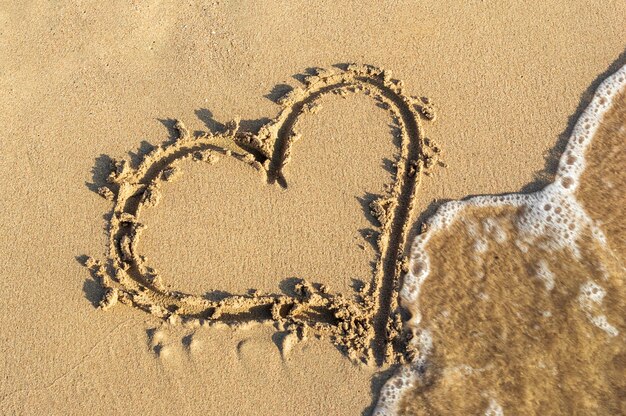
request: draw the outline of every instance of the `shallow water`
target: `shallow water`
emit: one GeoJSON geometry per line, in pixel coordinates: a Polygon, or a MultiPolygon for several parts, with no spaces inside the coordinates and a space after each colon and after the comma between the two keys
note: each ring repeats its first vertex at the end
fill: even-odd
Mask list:
{"type": "Polygon", "coordinates": [[[624,265],[626,250],[626,228],[623,221],[626,179],[621,171],[626,164],[624,148],[626,136],[626,66],[600,85],[588,109],[581,115],[562,157],[554,182],[541,191],[527,195],[484,196],[445,204],[428,223],[428,230],[416,239],[412,251],[410,269],[402,290],[403,304],[413,314],[406,327],[414,334],[415,362],[400,369],[382,391],[377,414],[626,414],[626,320],[626,275],[624,265]]]}

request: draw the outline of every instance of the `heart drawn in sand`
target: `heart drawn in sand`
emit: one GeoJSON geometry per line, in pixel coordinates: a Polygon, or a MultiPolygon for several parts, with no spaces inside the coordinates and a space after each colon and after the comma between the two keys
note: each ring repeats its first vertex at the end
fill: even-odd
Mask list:
{"type": "Polygon", "coordinates": [[[392,79],[388,71],[365,65],[349,65],[342,68],[315,71],[304,78],[305,88],[292,90],[279,101],[283,108],[277,117],[262,127],[258,133],[241,132],[237,122],[228,123],[226,132],[192,136],[180,122],[175,125],[180,137],[174,142],[155,148],[134,168],[125,160],[118,162],[108,179],[111,185],[98,189],[100,195],[115,202],[109,225],[109,247],[105,263],[88,257],[86,265],[106,290],[100,305],[104,310],[118,302],[134,306],[164,319],[180,318],[238,325],[249,322],[274,322],[279,329],[287,329],[303,339],[307,333],[328,337],[345,350],[352,359],[368,362],[405,361],[397,296],[400,277],[406,264],[403,257],[416,196],[422,173],[433,164],[436,150],[427,146],[420,119],[431,120],[435,115],[428,100],[404,95],[402,81],[392,79]],[[351,92],[361,92],[371,97],[382,107],[389,110],[399,126],[400,152],[393,186],[389,194],[372,202],[370,210],[380,223],[376,261],[372,282],[360,291],[350,294],[331,294],[324,286],[303,281],[296,285],[294,295],[247,293],[216,300],[169,289],[164,283],[165,278],[155,272],[138,250],[138,241],[142,230],[141,215],[144,209],[156,206],[159,202],[162,182],[172,180],[178,173],[178,161],[191,158],[211,163],[218,155],[234,158],[255,168],[271,185],[286,187],[288,183],[285,170],[299,135],[294,130],[300,115],[313,111],[318,100],[329,93],[346,94],[351,92]],[[219,145],[228,141],[230,146],[219,145]]]}

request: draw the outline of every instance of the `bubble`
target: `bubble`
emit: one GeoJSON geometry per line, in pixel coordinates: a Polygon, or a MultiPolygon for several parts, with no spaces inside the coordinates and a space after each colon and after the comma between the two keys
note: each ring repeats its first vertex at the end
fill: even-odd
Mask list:
{"type": "Polygon", "coordinates": [[[563,187],[567,189],[571,187],[574,182],[574,180],[573,179],[569,177],[566,177],[561,180],[561,185],[562,183],[563,187]]]}

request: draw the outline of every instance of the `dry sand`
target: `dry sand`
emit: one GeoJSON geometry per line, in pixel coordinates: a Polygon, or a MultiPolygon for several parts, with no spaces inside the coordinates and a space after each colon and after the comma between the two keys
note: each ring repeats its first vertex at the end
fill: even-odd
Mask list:
{"type": "MultiPolygon", "coordinates": [[[[370,414],[379,390],[405,353],[396,344],[384,345],[388,303],[396,302],[392,286],[375,289],[382,275],[397,277],[401,269],[393,252],[414,236],[420,224],[444,200],[476,194],[537,190],[549,181],[570,130],[599,81],[625,63],[626,7],[622,2],[591,3],[554,1],[525,4],[377,2],[347,6],[326,2],[207,3],[187,6],[172,2],[84,4],[2,3],[1,15],[0,116],[4,128],[0,144],[1,238],[0,293],[2,301],[0,348],[0,412],[6,414],[370,414]],[[179,138],[173,119],[183,119],[191,136],[200,135],[203,146],[218,146],[209,154],[190,153],[175,181],[160,183],[161,203],[142,214],[141,252],[163,278],[163,287],[151,280],[138,303],[120,287],[105,292],[83,265],[87,255],[105,261],[111,241],[107,235],[113,204],[94,191],[107,185],[114,200],[120,191],[106,181],[112,158],[129,160],[134,167],[151,148],[179,138]],[[361,93],[325,94],[315,114],[304,114],[297,124],[298,140],[281,178],[282,155],[249,134],[277,116],[281,107],[274,102],[311,67],[329,68],[347,62],[360,62],[390,69],[404,84],[397,97],[429,96],[438,117],[430,121],[431,106],[415,101],[416,128],[393,118],[394,101],[383,105],[361,93]],[[369,204],[380,196],[394,196],[394,175],[400,176],[399,201],[414,202],[411,234],[396,231],[400,242],[379,260],[377,236],[396,223],[379,224],[369,204]],[[446,168],[436,165],[416,176],[421,184],[414,200],[401,185],[410,182],[411,161],[436,155],[433,142],[441,149],[446,168]],[[273,316],[271,308],[244,315],[250,302],[266,305],[303,305],[302,312],[273,316]],[[407,136],[423,152],[392,166],[403,150],[398,139],[407,136]],[[104,312],[96,308],[104,295],[110,305],[116,300],[157,311],[155,316],[122,304],[104,312]],[[221,301],[231,308],[236,328],[225,327],[215,309],[221,301]],[[229,141],[229,121],[241,116],[236,144],[229,141]],[[318,286],[295,291],[296,278],[327,285],[328,291],[318,286]],[[204,305],[197,296],[172,296],[172,289],[199,296],[212,291],[204,305]],[[362,283],[374,282],[369,292],[353,297],[362,283]],[[235,306],[229,294],[246,295],[235,306]],[[306,312],[322,305],[319,317],[306,312]],[[250,327],[247,321],[270,321],[250,327]]],[[[590,344],[585,354],[606,357],[600,365],[590,361],[563,381],[567,390],[543,383],[519,396],[519,385],[494,386],[490,377],[504,377],[500,366],[483,379],[505,409],[520,409],[545,389],[563,395],[548,408],[525,409],[568,412],[560,403],[601,414],[619,413],[621,353],[613,346],[590,344]],[[596,372],[605,407],[597,407],[593,388],[580,395],[578,378],[596,372]]],[[[453,388],[460,376],[452,373],[453,409],[437,405],[446,390],[415,391],[405,406],[417,415],[425,409],[419,403],[432,403],[431,413],[482,409],[490,404],[476,381],[476,393],[453,388]]],[[[425,287],[433,317],[454,292],[459,304],[471,303],[469,282],[458,284],[425,287]]],[[[591,331],[586,314],[560,299],[541,299],[553,307],[554,322],[571,321],[580,337],[591,331]]],[[[541,342],[545,328],[535,335],[530,358],[511,353],[517,360],[504,376],[511,377],[531,359],[548,357],[567,369],[574,365],[541,342]]],[[[589,211],[619,228],[606,233],[622,248],[620,214],[590,202],[589,211]]],[[[440,354],[451,363],[459,353],[478,362],[487,359],[480,344],[470,350],[458,342],[440,354]]],[[[494,279],[492,299],[520,287],[513,280],[494,279]]],[[[617,311],[624,299],[611,291],[606,300],[617,311]]],[[[610,172],[603,172],[588,181],[594,190],[610,172]]],[[[536,291],[519,290],[527,308],[536,291]]],[[[573,279],[561,295],[577,291],[581,283],[573,279]]],[[[140,269],[131,240],[126,251],[140,269]]],[[[528,384],[542,377],[539,370],[528,375],[528,384]]],[[[383,74],[375,74],[378,84],[389,82],[383,74]]],[[[580,350],[568,343],[566,353],[580,350]]]]}

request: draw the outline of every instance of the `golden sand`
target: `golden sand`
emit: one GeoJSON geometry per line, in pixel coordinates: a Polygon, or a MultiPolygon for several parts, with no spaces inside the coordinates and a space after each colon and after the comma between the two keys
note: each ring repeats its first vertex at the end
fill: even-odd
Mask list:
{"type": "MultiPolygon", "coordinates": [[[[139,2],[4,1],[0,7],[0,125],[0,327],[0,413],[11,415],[66,414],[371,415],[382,387],[397,368],[389,364],[412,356],[398,353],[406,340],[397,329],[402,325],[380,312],[375,339],[396,338],[391,349],[378,348],[377,365],[356,364],[341,345],[294,327],[277,330],[275,321],[251,326],[175,315],[170,321],[124,304],[123,291],[105,293],[84,267],[85,254],[106,261],[111,208],[118,191],[106,181],[112,159],[129,161],[132,168],[153,148],[178,137],[173,120],[182,119],[191,136],[199,132],[225,133],[228,121],[241,116],[239,132],[255,132],[281,110],[274,100],[289,88],[298,87],[306,69],[360,62],[391,69],[405,84],[403,94],[430,97],[437,110],[436,122],[422,120],[425,134],[442,149],[447,167],[423,176],[407,241],[443,201],[474,195],[539,189],[555,167],[543,159],[547,152],[559,154],[572,123],[598,82],[624,63],[626,3],[549,0],[532,3],[466,1],[417,2],[409,1],[345,3],[321,0],[302,2],[263,0],[257,2],[148,0],[139,2]],[[104,295],[104,306],[119,303],[105,312],[97,308],[104,295]]],[[[285,170],[286,190],[278,183],[269,184],[258,169],[221,151],[195,153],[164,174],[159,204],[142,212],[143,231],[137,248],[162,277],[166,289],[218,301],[226,295],[252,296],[248,289],[298,299],[293,278],[326,284],[332,297],[358,295],[352,281],[371,282],[375,274],[377,219],[386,212],[387,203],[367,205],[395,184],[391,164],[399,149],[393,138],[398,129],[388,111],[363,94],[325,95],[320,112],[304,115],[297,124],[301,137],[285,170]],[[273,228],[285,243],[260,241],[273,228]],[[249,205],[227,199],[242,192],[250,195],[249,205]],[[256,212],[252,207],[265,198],[274,202],[256,212]],[[280,198],[297,195],[298,209],[280,198]],[[257,214],[264,226],[248,232],[257,214]],[[316,240],[313,231],[328,233],[325,241],[316,240]],[[301,245],[311,258],[297,255],[301,245]]],[[[401,267],[390,250],[386,268],[401,267]]],[[[219,142],[216,147],[238,153],[242,149],[219,142]]],[[[158,200],[157,193],[145,196],[147,205],[158,200]]],[[[614,302],[607,292],[601,305],[614,302]]],[[[155,303],[170,304],[170,296],[155,303]]]]}

